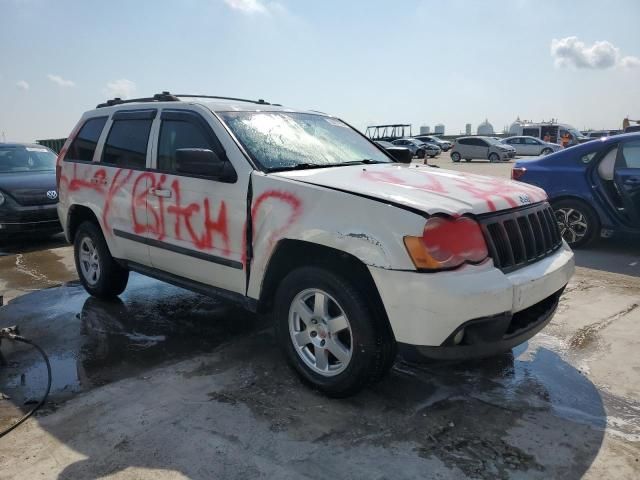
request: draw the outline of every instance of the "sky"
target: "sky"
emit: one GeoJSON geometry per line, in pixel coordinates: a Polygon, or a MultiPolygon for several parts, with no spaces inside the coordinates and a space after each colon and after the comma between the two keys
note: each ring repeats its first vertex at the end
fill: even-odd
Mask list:
{"type": "Polygon", "coordinates": [[[26,141],[67,136],[83,112],[108,98],[149,96],[161,91],[230,96],[265,100],[296,108],[322,111],[335,115],[361,129],[380,123],[412,123],[416,134],[420,126],[443,123],[450,135],[464,131],[466,122],[475,127],[487,118],[498,132],[517,118],[538,121],[556,119],[582,129],[620,128],[625,115],[640,121],[640,1],[464,0],[352,0],[203,0],[161,1],[0,0],[0,141],[26,141]]]}

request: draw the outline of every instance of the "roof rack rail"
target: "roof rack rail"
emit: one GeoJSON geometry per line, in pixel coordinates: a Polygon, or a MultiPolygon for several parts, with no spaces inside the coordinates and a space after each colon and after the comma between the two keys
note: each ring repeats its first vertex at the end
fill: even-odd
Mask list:
{"type": "Polygon", "coordinates": [[[164,91],[162,93],[156,94],[152,97],[148,97],[129,99],[124,100],[118,97],[97,105],[96,108],[102,108],[122,104],[130,103],[149,102],[172,101],[180,101],[178,97],[174,95],[173,96],[170,92],[164,91]]]}
{"type": "Polygon", "coordinates": [[[177,97],[194,98],[207,98],[214,99],[229,100],[246,102],[258,104],[263,105],[269,105],[282,106],[277,104],[272,104],[262,99],[255,100],[239,98],[234,97],[218,96],[205,95],[187,94],[174,94],[173,96],[177,97]]]}
{"type": "Polygon", "coordinates": [[[100,108],[129,103],[136,103],[168,101],[180,101],[179,97],[190,98],[205,98],[236,101],[247,102],[262,105],[267,105],[282,106],[279,104],[272,104],[262,99],[255,100],[232,97],[204,95],[188,94],[172,94],[167,91],[163,91],[162,93],[156,94],[152,97],[148,97],[128,99],[124,100],[118,97],[97,105],[96,108],[100,108]]]}

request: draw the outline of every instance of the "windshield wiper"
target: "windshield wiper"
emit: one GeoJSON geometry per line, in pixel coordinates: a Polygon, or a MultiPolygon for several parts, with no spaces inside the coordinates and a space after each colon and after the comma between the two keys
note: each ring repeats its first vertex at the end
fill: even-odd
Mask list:
{"type": "Polygon", "coordinates": [[[339,163],[325,164],[301,163],[294,165],[280,167],[270,168],[268,172],[274,172],[294,170],[304,170],[309,169],[324,168],[344,166],[364,164],[391,163],[370,159],[364,159],[360,160],[339,163]]]}
{"type": "Polygon", "coordinates": [[[269,172],[274,172],[294,170],[300,170],[320,168],[324,168],[337,166],[339,164],[324,164],[302,163],[293,165],[280,167],[269,168],[269,172]]]}

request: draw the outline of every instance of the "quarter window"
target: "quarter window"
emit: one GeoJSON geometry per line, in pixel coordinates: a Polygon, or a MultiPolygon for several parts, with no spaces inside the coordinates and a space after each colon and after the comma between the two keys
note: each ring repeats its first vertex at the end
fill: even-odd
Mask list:
{"type": "Polygon", "coordinates": [[[102,161],[101,162],[124,168],[144,169],[146,164],[146,158],[147,146],[152,123],[152,119],[123,119],[114,121],[105,144],[102,161]]]}
{"type": "Polygon", "coordinates": [[[93,158],[99,138],[108,117],[91,118],[86,121],[73,141],[66,154],[64,160],[84,161],[91,162],[93,158]]]}
{"type": "Polygon", "coordinates": [[[161,126],[159,141],[158,156],[158,170],[175,172],[176,160],[176,150],[180,149],[189,148],[208,149],[217,153],[217,150],[210,140],[210,135],[201,127],[189,121],[173,120],[163,120],[161,126]]]}

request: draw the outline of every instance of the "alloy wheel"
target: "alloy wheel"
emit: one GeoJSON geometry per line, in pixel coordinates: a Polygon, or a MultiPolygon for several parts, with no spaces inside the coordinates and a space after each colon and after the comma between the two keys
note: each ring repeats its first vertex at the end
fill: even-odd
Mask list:
{"type": "Polygon", "coordinates": [[[586,217],[578,210],[566,207],[558,209],[555,212],[557,223],[562,236],[567,243],[572,244],[577,242],[584,238],[588,231],[588,223],[586,217]]]}
{"type": "Polygon", "coordinates": [[[98,250],[92,239],[89,237],[84,237],[80,243],[79,258],[80,267],[84,278],[89,285],[93,286],[97,284],[100,278],[100,271],[101,273],[98,250]]]}
{"type": "Polygon", "coordinates": [[[296,352],[306,365],[315,373],[328,377],[337,375],[344,371],[350,363],[353,353],[353,339],[351,325],[345,312],[335,299],[327,293],[317,288],[311,288],[298,293],[291,302],[288,321],[290,337],[296,352]]]}

